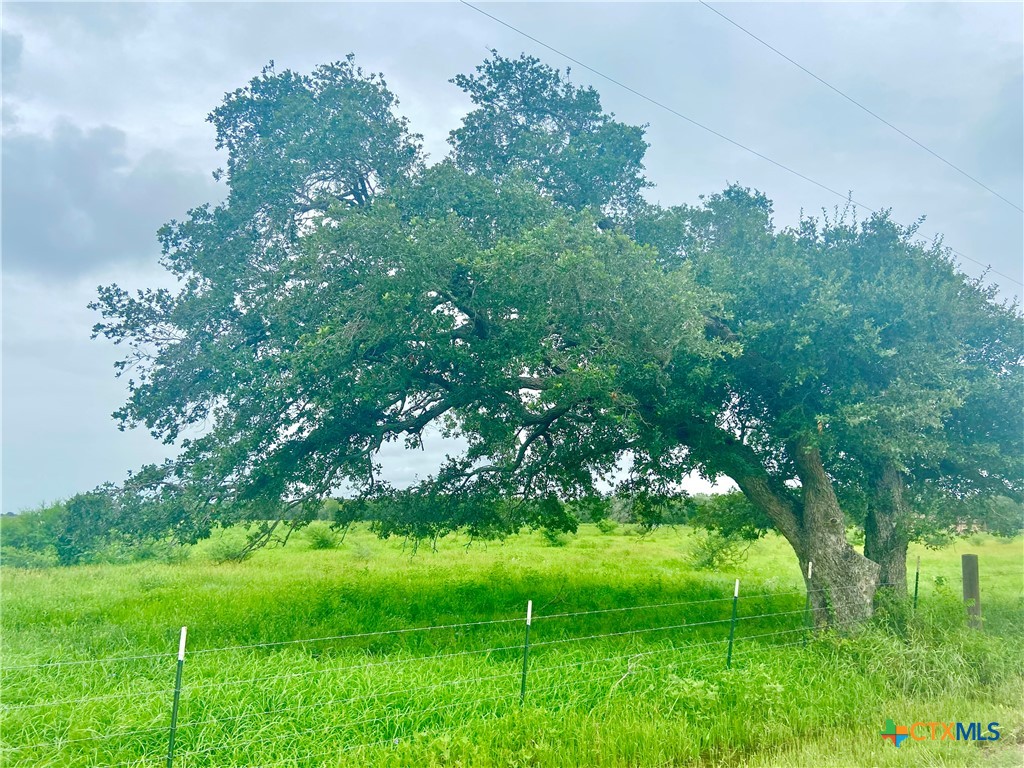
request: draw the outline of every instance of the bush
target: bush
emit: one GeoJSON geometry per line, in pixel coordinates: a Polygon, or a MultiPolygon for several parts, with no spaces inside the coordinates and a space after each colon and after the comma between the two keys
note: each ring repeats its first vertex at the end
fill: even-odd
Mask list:
{"type": "Polygon", "coordinates": [[[153,562],[165,564],[179,564],[187,561],[191,554],[191,548],[171,540],[163,540],[139,542],[125,541],[112,543],[99,552],[90,562],[126,563],[131,562],[153,562]]]}
{"type": "Polygon", "coordinates": [[[28,569],[37,569],[54,567],[58,565],[58,559],[55,550],[51,547],[41,551],[32,550],[19,547],[5,546],[0,549],[0,565],[17,568],[28,569]]]}
{"type": "Polygon", "coordinates": [[[618,528],[618,524],[614,519],[607,518],[597,520],[596,526],[600,533],[605,534],[610,534],[618,528]]]}
{"type": "Polygon", "coordinates": [[[64,502],[60,502],[15,514],[6,514],[0,517],[0,537],[5,547],[40,553],[48,551],[53,552],[53,547],[59,533],[65,525],[66,509],[64,502]]]}
{"type": "Polygon", "coordinates": [[[86,561],[110,542],[110,532],[117,513],[110,495],[100,492],[91,492],[74,495],[66,504],[63,525],[56,538],[55,545],[60,563],[64,565],[71,565],[86,561]]]}
{"type": "Polygon", "coordinates": [[[745,540],[756,540],[772,529],[772,522],[765,514],[751,504],[742,492],[735,491],[727,493],[693,497],[688,507],[689,516],[687,522],[696,527],[718,532],[731,541],[745,540]]]}
{"type": "Polygon", "coordinates": [[[339,544],[339,536],[337,531],[329,525],[322,522],[315,522],[308,526],[306,533],[306,537],[309,542],[311,549],[320,550],[335,549],[339,544]]]}
{"type": "Polygon", "coordinates": [[[702,531],[697,534],[696,544],[686,559],[693,568],[701,570],[719,570],[738,565],[746,560],[748,549],[752,542],[738,534],[727,535],[717,531],[702,531]]]}
{"type": "Polygon", "coordinates": [[[207,550],[207,554],[214,563],[221,564],[232,562],[241,562],[251,557],[253,551],[249,546],[247,541],[229,537],[223,536],[213,541],[207,550]]]}
{"type": "Polygon", "coordinates": [[[136,560],[144,561],[148,560],[164,564],[180,564],[185,562],[191,557],[191,547],[179,543],[172,540],[159,540],[136,545],[136,560]]]}
{"type": "Polygon", "coordinates": [[[563,533],[555,529],[549,528],[542,528],[541,533],[547,544],[553,547],[565,547],[569,542],[569,538],[563,533]]]}

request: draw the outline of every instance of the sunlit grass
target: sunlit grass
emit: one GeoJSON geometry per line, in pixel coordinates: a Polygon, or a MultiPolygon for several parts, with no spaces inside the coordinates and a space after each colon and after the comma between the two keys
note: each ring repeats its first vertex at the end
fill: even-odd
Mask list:
{"type": "Polygon", "coordinates": [[[5,766],[163,765],[165,759],[179,627],[189,625],[176,766],[457,765],[531,766],[792,765],[1000,765],[1020,755],[1023,670],[1021,540],[1004,541],[985,536],[940,551],[922,550],[920,611],[903,635],[876,627],[852,637],[828,634],[804,644],[802,582],[790,550],[774,537],[756,544],[743,566],[730,573],[694,572],[686,563],[692,536],[684,529],[666,529],[644,538],[622,529],[606,536],[587,526],[564,547],[551,547],[536,533],[486,545],[451,539],[413,554],[400,543],[353,530],[338,549],[312,550],[301,535],[285,549],[264,550],[242,564],[214,565],[207,554],[216,541],[197,547],[189,562],[177,565],[140,564],[31,571],[3,569],[3,740],[5,766]],[[1000,721],[1004,739],[988,745],[923,741],[895,749],[877,736],[887,716],[904,723],[920,720],[1000,721]],[[985,633],[965,630],[958,598],[961,551],[980,554],[985,633]],[[535,604],[526,702],[519,705],[526,600],[535,604]],[[732,670],[725,667],[733,578],[743,581],[732,670]],[[561,616],[586,611],[668,603],[688,603],[640,610],[561,616]],[[156,658],[66,665],[68,661],[152,655],[156,658]],[[470,622],[484,623],[435,630],[380,633],[470,622]],[[363,636],[299,643],[290,641],[355,634],[363,636]]]}

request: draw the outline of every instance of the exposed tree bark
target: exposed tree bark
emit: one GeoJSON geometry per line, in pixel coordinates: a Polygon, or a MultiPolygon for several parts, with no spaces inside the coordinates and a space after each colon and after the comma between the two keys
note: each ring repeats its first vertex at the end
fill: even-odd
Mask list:
{"type": "Polygon", "coordinates": [[[876,479],[865,522],[865,556],[880,565],[879,585],[906,594],[906,568],[909,537],[907,526],[909,512],[905,501],[903,476],[889,463],[876,479]]]}
{"type": "Polygon", "coordinates": [[[845,519],[817,447],[802,439],[789,446],[803,490],[803,546],[796,549],[811,596],[816,624],[846,625],[863,621],[871,616],[873,600],[879,581],[879,566],[857,552],[847,541],[845,519]],[[807,578],[807,562],[813,562],[811,579],[807,578]]]}
{"type": "Polygon", "coordinates": [[[796,552],[811,599],[815,624],[819,626],[850,626],[871,617],[874,595],[879,582],[879,566],[856,551],[847,543],[844,517],[817,448],[805,440],[796,441],[789,446],[802,485],[799,495],[781,485],[769,475],[753,450],[738,440],[726,441],[729,445],[723,468],[755,506],[765,512],[796,552]],[[807,577],[809,562],[813,562],[811,579],[807,577]]]}

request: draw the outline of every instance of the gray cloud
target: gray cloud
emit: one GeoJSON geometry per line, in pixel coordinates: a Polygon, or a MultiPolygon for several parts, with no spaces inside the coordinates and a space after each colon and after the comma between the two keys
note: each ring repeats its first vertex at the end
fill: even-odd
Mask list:
{"type": "Polygon", "coordinates": [[[0,43],[2,54],[0,58],[0,73],[2,73],[3,96],[1,105],[2,113],[2,124],[9,129],[18,123],[17,109],[8,101],[7,94],[16,87],[21,62],[23,47],[23,39],[21,35],[2,30],[2,39],[0,43]]]}
{"type": "Polygon", "coordinates": [[[13,86],[20,65],[23,46],[23,36],[3,30],[2,35],[2,57],[1,55],[4,84],[5,91],[13,86]]]}
{"type": "Polygon", "coordinates": [[[1024,133],[1024,74],[1019,71],[1003,81],[990,108],[977,118],[976,141],[973,147],[973,165],[981,175],[1002,187],[999,191],[1010,199],[1020,203],[1022,169],[1024,165],[1024,142],[1020,141],[1024,133]]]}
{"type": "MultiPolygon", "coordinates": [[[[151,438],[144,429],[120,433],[110,415],[127,397],[125,382],[113,377],[113,365],[121,350],[89,341],[89,328],[96,318],[85,306],[94,295],[95,283],[87,279],[55,282],[42,276],[4,274],[3,281],[3,402],[2,501],[4,513],[66,497],[108,481],[123,480],[128,470],[171,456],[171,450],[151,438]]],[[[119,278],[132,284],[153,285],[162,279],[157,271],[120,268],[119,278]]],[[[111,272],[94,275],[99,282],[112,279],[111,272]]]]}
{"type": "Polygon", "coordinates": [[[51,136],[16,132],[8,133],[3,141],[3,246],[5,271],[45,274],[52,278],[66,279],[87,273],[109,262],[152,260],[157,252],[155,232],[168,219],[218,194],[213,181],[203,174],[181,167],[170,154],[152,150],[134,162],[127,153],[127,137],[123,131],[107,126],[85,130],[66,121],[58,123],[51,136]]]}

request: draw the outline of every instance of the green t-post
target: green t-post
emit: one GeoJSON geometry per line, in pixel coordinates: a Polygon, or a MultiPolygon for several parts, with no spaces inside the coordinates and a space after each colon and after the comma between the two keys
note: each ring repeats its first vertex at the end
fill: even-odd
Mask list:
{"type": "Polygon", "coordinates": [[[167,768],[173,768],[174,749],[182,679],[187,632],[187,627],[183,626],[181,629],[176,674],[169,739],[167,761],[167,768]]]}
{"type": "Polygon", "coordinates": [[[727,664],[727,668],[731,670],[731,662],[733,649],[734,633],[737,617],[737,605],[740,580],[736,578],[734,588],[734,595],[732,605],[732,611],[728,645],[727,664]]]}
{"type": "Polygon", "coordinates": [[[530,628],[532,620],[532,600],[528,601],[526,619],[522,672],[520,698],[520,705],[524,703],[525,699],[527,680],[530,628]]]}

